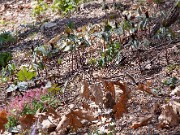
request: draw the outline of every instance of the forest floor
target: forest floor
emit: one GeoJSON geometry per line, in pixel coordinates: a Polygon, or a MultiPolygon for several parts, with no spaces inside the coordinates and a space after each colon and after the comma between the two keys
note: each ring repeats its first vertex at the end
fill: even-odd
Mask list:
{"type": "MultiPolygon", "coordinates": [[[[99,129],[102,129],[107,133],[123,135],[176,135],[180,134],[180,103],[179,99],[180,83],[180,40],[179,33],[180,25],[178,19],[171,27],[171,28],[177,36],[171,40],[167,38],[156,39],[148,37],[148,33],[143,33],[151,43],[149,47],[142,47],[138,49],[129,46],[129,37],[123,41],[123,46],[121,50],[121,56],[119,61],[115,61],[110,62],[104,67],[88,65],[86,61],[90,60],[91,57],[99,59],[103,41],[96,38],[91,44],[91,46],[74,53],[74,59],[71,61],[71,52],[58,52],[46,61],[46,70],[39,71],[37,81],[39,84],[32,87],[34,88],[41,87],[41,84],[46,84],[49,80],[52,84],[56,84],[64,90],[63,94],[54,96],[62,102],[56,109],[57,113],[62,116],[67,113],[67,110],[72,107],[74,110],[82,108],[85,103],[84,97],[82,97],[82,85],[87,81],[89,87],[95,84],[101,84],[101,89],[102,89],[104,82],[112,82],[115,87],[116,103],[124,91],[119,89],[116,84],[116,81],[125,82],[130,92],[126,106],[127,112],[117,119],[114,113],[111,119],[116,125],[111,130],[109,121],[111,115],[107,113],[109,109],[105,107],[106,104],[103,98],[103,105],[97,105],[99,115],[98,122],[88,124],[84,122],[82,127],[76,131],[67,129],[59,134],[85,134],[92,133],[99,129]],[[165,108],[169,105],[175,106],[177,114],[172,113],[173,110],[165,108]],[[173,99],[172,94],[174,90],[178,91],[176,97],[178,99],[173,99]],[[60,65],[56,63],[61,56],[62,61],[60,65]],[[140,125],[135,126],[132,124],[140,122],[140,125]],[[170,84],[164,84],[165,80],[170,82],[170,84]],[[174,77],[177,81],[175,82],[171,81],[174,77]],[[106,122],[102,121],[105,116],[106,122]],[[173,86],[169,87],[171,83],[173,86]],[[142,122],[144,119],[145,123],[142,122]]],[[[112,1],[108,1],[110,6],[108,10],[102,10],[102,6],[100,1],[89,2],[81,9],[73,12],[64,17],[62,17],[57,14],[45,14],[38,19],[32,16],[32,9],[31,2],[26,2],[22,0],[16,1],[12,0],[4,2],[0,0],[0,31],[8,31],[18,33],[18,42],[5,46],[7,45],[0,46],[0,52],[4,52],[7,51],[13,53],[13,61],[16,65],[18,67],[32,63],[33,57],[31,54],[33,48],[35,48],[41,45],[52,46],[50,45],[58,34],[63,35],[67,24],[70,21],[74,23],[77,29],[76,31],[81,30],[87,25],[91,27],[97,26],[103,27],[105,20],[115,13],[112,5],[112,1]]],[[[15,92],[7,96],[7,88],[12,84],[14,80],[10,80],[6,83],[0,83],[0,89],[1,95],[0,102],[1,106],[4,106],[6,100],[12,100],[19,92],[15,92]]],[[[157,10],[152,4],[143,5],[149,12],[150,17],[155,12],[159,12],[160,8],[163,11],[172,7],[172,2],[165,2],[164,7],[160,5],[157,10]]],[[[121,2],[126,5],[129,5],[124,10],[132,11],[137,9],[137,4],[133,4],[125,0],[121,2]]],[[[111,19],[109,23],[120,22],[123,20],[121,12],[123,11],[115,12],[116,19],[111,19]]],[[[101,97],[101,93],[107,99],[105,89],[104,91],[94,96],[98,96],[101,97]]],[[[86,104],[92,105],[93,100],[91,101],[86,101],[86,104]]],[[[152,19],[151,26],[157,21],[152,19]]],[[[55,134],[58,131],[51,131],[55,134]]],[[[89,88],[89,92],[94,88],[89,88]]],[[[143,40],[144,37],[139,39],[143,40]]],[[[123,100],[120,102],[126,102],[123,100]]]]}

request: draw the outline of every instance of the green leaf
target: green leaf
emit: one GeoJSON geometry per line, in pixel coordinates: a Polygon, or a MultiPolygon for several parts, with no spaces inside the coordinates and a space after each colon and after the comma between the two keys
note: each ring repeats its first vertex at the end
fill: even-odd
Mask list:
{"type": "Polygon", "coordinates": [[[7,43],[11,43],[15,41],[16,39],[10,32],[4,31],[1,33],[0,34],[0,45],[3,44],[7,43]]]}
{"type": "Polygon", "coordinates": [[[36,73],[33,71],[28,71],[26,67],[22,67],[24,68],[20,70],[17,75],[19,81],[28,81],[32,79],[32,78],[36,76],[36,73]]]}
{"type": "Polygon", "coordinates": [[[124,30],[128,30],[132,28],[130,22],[125,20],[123,23],[123,28],[124,30]]]}
{"type": "Polygon", "coordinates": [[[175,77],[171,77],[173,78],[169,78],[164,81],[163,84],[171,87],[172,85],[172,87],[175,86],[177,85],[175,84],[177,84],[179,80],[175,77]]]}
{"type": "Polygon", "coordinates": [[[111,30],[112,28],[113,27],[109,24],[105,25],[104,31],[107,32],[111,30]]]}
{"type": "Polygon", "coordinates": [[[46,48],[44,47],[46,46],[38,46],[40,47],[36,47],[35,50],[38,55],[43,56],[47,56],[48,54],[48,52],[46,48]]]}
{"type": "Polygon", "coordinates": [[[61,65],[62,63],[62,59],[60,58],[58,58],[58,64],[61,65]]]}
{"type": "Polygon", "coordinates": [[[8,52],[2,52],[4,53],[0,53],[0,67],[5,67],[8,63],[11,59],[12,61],[12,54],[8,52]]]}
{"type": "Polygon", "coordinates": [[[75,29],[75,25],[74,22],[70,21],[67,23],[67,26],[71,29],[75,29]]]}
{"type": "Polygon", "coordinates": [[[50,89],[49,87],[49,92],[51,92],[55,94],[60,91],[60,87],[59,89],[58,84],[53,84],[53,85],[50,89]]]}
{"type": "Polygon", "coordinates": [[[110,40],[111,36],[112,35],[108,32],[104,32],[102,35],[102,38],[107,42],[110,40]]]}

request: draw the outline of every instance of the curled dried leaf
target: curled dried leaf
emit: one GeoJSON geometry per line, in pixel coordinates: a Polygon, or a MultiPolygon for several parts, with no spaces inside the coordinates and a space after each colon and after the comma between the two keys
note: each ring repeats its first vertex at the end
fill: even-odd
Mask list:
{"type": "Polygon", "coordinates": [[[113,110],[115,113],[115,117],[116,119],[120,118],[123,114],[123,113],[127,113],[127,104],[129,97],[130,92],[128,88],[125,83],[117,82],[114,83],[120,87],[121,90],[122,88],[123,93],[120,97],[118,102],[117,102],[115,106],[114,104],[113,110]]]}
{"type": "Polygon", "coordinates": [[[82,128],[83,126],[84,125],[80,122],[84,119],[90,121],[96,120],[97,119],[93,116],[94,115],[89,112],[91,111],[80,110],[82,109],[78,109],[74,110],[73,112],[73,110],[67,114],[63,116],[56,129],[58,132],[59,133],[63,133],[61,132],[65,131],[68,126],[73,127],[71,128],[77,130],[78,128],[82,128]]]}
{"type": "Polygon", "coordinates": [[[105,87],[105,91],[106,91],[109,92],[107,91],[111,92],[113,98],[115,99],[115,91],[114,82],[103,81],[104,87],[105,87]]]}
{"type": "Polygon", "coordinates": [[[22,127],[22,129],[26,130],[27,129],[31,128],[31,126],[35,123],[35,119],[36,120],[34,115],[30,114],[26,114],[28,115],[25,115],[19,118],[19,121],[22,127]]]}
{"type": "Polygon", "coordinates": [[[147,84],[140,83],[138,84],[137,89],[143,91],[148,92],[146,93],[153,94],[155,96],[156,96],[151,90],[150,86],[152,85],[152,82],[148,81],[148,82],[145,83],[147,84]]]}
{"type": "Polygon", "coordinates": [[[143,126],[146,126],[148,123],[152,118],[152,116],[148,116],[150,117],[143,118],[140,122],[136,123],[135,122],[132,126],[133,129],[136,129],[143,126]]]}
{"type": "Polygon", "coordinates": [[[57,113],[53,108],[50,107],[48,108],[47,109],[46,115],[49,116],[53,117],[54,119],[58,119],[60,117],[57,113]]]}
{"type": "Polygon", "coordinates": [[[0,113],[0,133],[3,133],[5,130],[5,125],[8,121],[7,116],[7,114],[5,110],[2,110],[0,113]]]}
{"type": "Polygon", "coordinates": [[[89,121],[93,121],[96,120],[96,119],[93,114],[89,111],[81,110],[82,109],[77,109],[74,111],[72,111],[73,114],[77,116],[81,119],[85,119],[89,121]]]}
{"type": "Polygon", "coordinates": [[[158,127],[160,128],[164,128],[171,127],[178,125],[180,120],[177,114],[175,114],[175,113],[172,106],[168,104],[164,105],[162,107],[162,112],[158,119],[159,121],[158,127]]]}
{"type": "Polygon", "coordinates": [[[98,104],[96,105],[103,104],[103,89],[102,91],[101,87],[99,83],[94,84],[92,87],[91,87],[93,95],[95,99],[95,103],[98,104]]]}
{"type": "Polygon", "coordinates": [[[90,95],[89,85],[88,84],[86,80],[85,79],[82,83],[81,90],[81,94],[87,101],[89,99],[90,95]]]}

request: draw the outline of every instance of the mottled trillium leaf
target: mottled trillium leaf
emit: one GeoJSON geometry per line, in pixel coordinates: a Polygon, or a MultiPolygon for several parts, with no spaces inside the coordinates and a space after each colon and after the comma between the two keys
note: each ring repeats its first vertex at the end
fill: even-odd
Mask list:
{"type": "Polygon", "coordinates": [[[71,29],[75,29],[75,25],[74,22],[70,21],[67,23],[67,26],[71,29]]]}
{"type": "Polygon", "coordinates": [[[9,93],[15,91],[18,87],[16,85],[12,84],[11,84],[7,90],[6,89],[7,93],[9,93]]]}
{"type": "Polygon", "coordinates": [[[20,132],[20,128],[16,127],[11,127],[8,131],[11,133],[18,134],[20,132]]]}
{"type": "Polygon", "coordinates": [[[119,35],[123,34],[123,30],[121,26],[120,28],[115,29],[114,32],[119,35]]]}
{"type": "Polygon", "coordinates": [[[52,87],[52,83],[49,81],[48,81],[44,88],[47,89],[52,87]]]}
{"type": "Polygon", "coordinates": [[[68,46],[66,46],[63,51],[66,52],[72,50],[72,46],[70,45],[68,46]]]}
{"type": "Polygon", "coordinates": [[[106,41],[108,42],[110,40],[111,36],[112,35],[108,32],[104,32],[102,35],[102,38],[106,41]]]}
{"type": "Polygon", "coordinates": [[[143,45],[145,46],[149,46],[151,42],[147,39],[145,38],[143,41],[143,45]]]}
{"type": "Polygon", "coordinates": [[[28,82],[19,82],[17,85],[17,86],[21,92],[22,91],[27,90],[29,85],[28,82]]]}
{"type": "Polygon", "coordinates": [[[39,62],[38,65],[38,66],[42,71],[44,69],[44,65],[43,62],[39,62]]]}
{"type": "Polygon", "coordinates": [[[104,29],[104,32],[107,32],[111,30],[112,28],[112,26],[108,24],[107,24],[104,29]]]}
{"type": "Polygon", "coordinates": [[[44,47],[46,46],[38,46],[40,47],[36,47],[35,50],[38,55],[43,56],[47,56],[48,53],[46,48],[44,47]]]}

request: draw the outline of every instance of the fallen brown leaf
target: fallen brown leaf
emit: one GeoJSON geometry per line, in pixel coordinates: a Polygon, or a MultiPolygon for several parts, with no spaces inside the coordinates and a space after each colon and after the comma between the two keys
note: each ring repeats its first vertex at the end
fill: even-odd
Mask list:
{"type": "Polygon", "coordinates": [[[25,115],[19,118],[20,125],[23,127],[21,128],[25,130],[31,128],[31,126],[35,123],[35,119],[36,120],[34,115],[30,114],[26,114],[28,115],[25,115]]]}
{"type": "Polygon", "coordinates": [[[84,97],[87,101],[90,97],[90,93],[89,86],[86,80],[85,79],[82,83],[81,89],[81,93],[82,97],[84,97]]]}
{"type": "Polygon", "coordinates": [[[96,105],[103,104],[103,93],[101,87],[99,83],[95,83],[91,88],[92,93],[95,99],[95,103],[98,104],[96,105]]]}
{"type": "Polygon", "coordinates": [[[105,91],[106,91],[109,92],[107,91],[111,92],[113,98],[115,99],[115,90],[114,83],[113,82],[103,81],[104,87],[105,87],[105,91]]]}
{"type": "Polygon", "coordinates": [[[55,119],[58,119],[60,117],[57,113],[53,108],[50,107],[48,108],[47,109],[46,115],[48,116],[52,116],[54,120],[55,119]]]}
{"type": "Polygon", "coordinates": [[[90,105],[86,104],[88,103],[83,102],[82,105],[83,108],[87,110],[91,109],[90,108],[90,105]]]}
{"type": "Polygon", "coordinates": [[[147,125],[148,123],[152,118],[152,116],[148,116],[150,117],[147,117],[143,119],[139,122],[138,123],[134,123],[131,127],[134,129],[136,129],[143,126],[147,125]]]}
{"type": "Polygon", "coordinates": [[[147,82],[145,83],[147,84],[141,83],[139,83],[137,87],[138,90],[144,91],[150,94],[154,94],[152,95],[156,96],[151,90],[150,86],[153,84],[149,81],[147,82]]]}
{"type": "Polygon", "coordinates": [[[70,122],[70,120],[67,115],[64,115],[61,120],[57,126],[56,130],[59,134],[63,134],[68,126],[69,126],[70,122]]]}
{"type": "Polygon", "coordinates": [[[58,133],[61,133],[65,131],[68,126],[72,127],[72,129],[78,130],[76,129],[83,127],[83,124],[80,122],[84,119],[90,121],[96,120],[96,119],[90,111],[86,111],[81,109],[75,109],[77,110],[72,110],[67,114],[63,116],[56,129],[57,132],[58,130],[58,133]]]}
{"type": "Polygon", "coordinates": [[[7,114],[5,110],[2,110],[0,113],[0,133],[3,133],[5,130],[5,125],[8,121],[7,116],[7,114]]]}
{"type": "Polygon", "coordinates": [[[82,109],[77,109],[74,111],[72,111],[72,113],[82,119],[85,119],[89,121],[93,121],[96,120],[96,119],[90,111],[80,110],[82,109]]]}
{"type": "Polygon", "coordinates": [[[168,104],[164,105],[162,107],[162,112],[160,116],[158,118],[159,121],[158,128],[164,128],[171,127],[175,126],[179,124],[179,120],[180,120],[177,114],[176,115],[173,109],[173,107],[168,104]]]}
{"type": "Polygon", "coordinates": [[[104,99],[103,97],[104,107],[107,109],[113,109],[113,107],[116,103],[115,104],[115,99],[113,98],[111,93],[110,92],[106,92],[104,99]]]}
{"type": "Polygon", "coordinates": [[[117,84],[121,90],[122,88],[123,94],[120,96],[119,100],[116,104],[115,106],[114,104],[113,110],[115,113],[115,117],[116,119],[120,118],[123,114],[123,113],[127,113],[127,104],[129,97],[130,92],[125,83],[117,82],[115,82],[116,86],[117,84]]]}
{"type": "Polygon", "coordinates": [[[171,104],[175,114],[177,115],[180,114],[180,103],[175,101],[171,101],[170,104],[171,104]]]}

